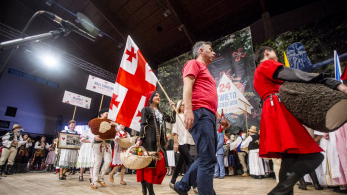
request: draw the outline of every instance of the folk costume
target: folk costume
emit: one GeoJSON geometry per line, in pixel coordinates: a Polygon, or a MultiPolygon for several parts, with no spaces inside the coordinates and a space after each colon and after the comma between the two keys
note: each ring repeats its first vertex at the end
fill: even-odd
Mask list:
{"type": "Polygon", "coordinates": [[[249,154],[249,164],[250,174],[252,177],[253,175],[255,179],[260,179],[264,176],[265,176],[263,161],[259,156],[259,137],[260,137],[256,130],[256,126],[252,126],[249,130],[250,133],[251,131],[251,135],[247,137],[245,141],[241,144],[241,148],[247,148],[248,146],[249,154]]]}
{"type": "Polygon", "coordinates": [[[309,134],[303,126],[286,108],[280,100],[278,93],[281,85],[285,81],[321,83],[335,90],[340,83],[334,79],[326,78],[324,74],[316,75],[285,67],[284,65],[274,60],[264,60],[257,68],[254,75],[254,87],[264,102],[262,111],[261,122],[261,137],[259,149],[259,156],[270,158],[282,158],[281,169],[279,175],[279,184],[268,194],[287,193],[291,193],[296,182],[306,174],[315,170],[319,165],[323,159],[322,150],[309,134]]]}
{"type": "Polygon", "coordinates": [[[94,139],[94,134],[92,134],[90,129],[86,129],[88,130],[83,131],[80,137],[82,145],[80,149],[76,167],[79,168],[89,168],[93,167],[94,162],[93,149],[92,147],[94,139]],[[84,140],[89,140],[90,142],[91,143],[83,142],[82,141],[84,140]]]}
{"type": "Polygon", "coordinates": [[[124,148],[119,145],[117,140],[118,138],[121,139],[126,137],[131,139],[135,139],[136,138],[131,138],[129,134],[124,130],[121,129],[116,135],[114,142],[114,147],[112,155],[112,160],[111,167],[114,169],[109,174],[109,178],[110,182],[114,183],[114,179],[113,177],[115,172],[120,168],[121,168],[121,179],[120,183],[121,185],[125,185],[127,184],[123,181],[125,172],[125,167],[122,162],[120,156],[121,153],[126,151],[129,148],[124,148]]]}
{"type": "Polygon", "coordinates": [[[55,162],[56,156],[55,150],[56,146],[56,143],[53,142],[49,147],[48,151],[49,149],[49,151],[47,155],[45,163],[47,164],[47,168],[46,170],[48,171],[54,168],[53,167],[53,166],[55,162]]]}
{"type": "Polygon", "coordinates": [[[49,144],[46,142],[37,141],[35,144],[34,148],[35,150],[34,157],[34,161],[33,166],[37,165],[36,170],[39,170],[41,167],[41,165],[45,156],[46,152],[45,150],[49,150],[50,148],[49,144]]]}
{"type": "Polygon", "coordinates": [[[237,154],[244,173],[240,176],[246,177],[249,176],[247,172],[248,171],[246,161],[246,157],[247,153],[246,151],[241,149],[241,145],[244,140],[245,140],[246,134],[242,134],[242,130],[240,133],[240,135],[234,142],[230,142],[230,146],[229,150],[232,151],[236,149],[237,147],[237,154]]]}
{"type": "Polygon", "coordinates": [[[84,181],[83,178],[84,167],[85,168],[90,168],[90,181],[91,181],[93,174],[94,155],[93,154],[93,147],[92,147],[94,139],[94,135],[92,134],[90,129],[85,129],[87,130],[83,131],[80,137],[80,138],[82,145],[79,151],[79,154],[76,167],[79,168],[80,168],[80,174],[79,181],[84,181]]]}
{"type": "Polygon", "coordinates": [[[31,152],[30,147],[32,146],[32,142],[28,139],[23,141],[25,141],[25,144],[21,145],[19,148],[19,149],[18,153],[16,157],[16,161],[20,163],[27,164],[29,160],[30,156],[30,150],[31,152]]]}
{"type": "Polygon", "coordinates": [[[1,155],[0,164],[0,175],[2,175],[2,173],[5,167],[5,163],[7,159],[8,161],[7,166],[7,170],[5,173],[6,175],[10,175],[14,174],[11,171],[14,162],[15,156],[16,158],[18,148],[26,143],[23,139],[19,131],[18,131],[14,129],[21,128],[23,127],[16,124],[13,127],[12,131],[5,134],[2,138],[3,147],[1,155]],[[13,143],[17,141],[17,144],[13,143]]]}
{"type": "MultiPolygon", "coordinates": [[[[112,154],[111,139],[108,139],[100,141],[95,141],[95,138],[93,141],[93,152],[94,156],[93,173],[93,177],[91,185],[92,188],[97,188],[96,183],[100,183],[104,188],[106,185],[104,181],[104,176],[109,168],[112,161],[112,154]],[[104,162],[100,172],[99,171],[102,161],[103,158],[104,162]]],[[[99,116],[104,113],[108,112],[108,108],[104,108],[100,110],[99,115],[99,116]]]]}
{"type": "Polygon", "coordinates": [[[334,182],[339,185],[347,185],[347,141],[347,123],[346,123],[336,131],[335,130],[336,142],[336,146],[339,158],[340,163],[339,168],[341,175],[342,176],[338,178],[334,178],[334,182]]]}
{"type": "Polygon", "coordinates": [[[147,194],[147,188],[150,194],[154,194],[153,188],[153,184],[161,184],[166,174],[167,160],[165,149],[166,143],[166,129],[165,122],[174,123],[176,122],[176,113],[174,110],[170,116],[159,111],[159,107],[155,111],[151,106],[154,97],[157,92],[155,91],[146,94],[145,107],[141,111],[141,126],[140,133],[138,141],[142,141],[142,146],[151,154],[156,153],[156,160],[154,160],[145,168],[137,170],[137,182],[141,182],[143,194],[147,194]]]}
{"type": "MultiPolygon", "coordinates": [[[[59,162],[60,172],[61,173],[59,177],[60,180],[62,180],[66,179],[66,172],[70,166],[74,168],[76,164],[78,156],[78,150],[70,149],[61,149],[60,152],[59,162]],[[62,176],[64,177],[61,177],[62,176]]],[[[63,130],[60,132],[64,133],[77,134],[77,131],[73,130],[72,132],[69,128],[69,130],[63,130]]]]}

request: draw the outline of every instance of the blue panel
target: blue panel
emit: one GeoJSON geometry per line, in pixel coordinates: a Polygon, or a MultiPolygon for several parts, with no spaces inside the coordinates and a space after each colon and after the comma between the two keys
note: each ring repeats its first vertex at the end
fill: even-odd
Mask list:
{"type": "Polygon", "coordinates": [[[11,68],[9,69],[9,73],[17,76],[22,76],[22,72],[19,71],[11,68]]]}
{"type": "Polygon", "coordinates": [[[23,73],[23,78],[24,78],[35,81],[36,77],[32,75],[25,73],[23,73]]]}
{"type": "Polygon", "coordinates": [[[51,81],[47,81],[47,85],[52,86],[58,88],[59,85],[57,85],[59,84],[51,81]]]}
{"type": "Polygon", "coordinates": [[[36,77],[36,81],[40,83],[47,84],[47,80],[42,78],[36,77]]]}

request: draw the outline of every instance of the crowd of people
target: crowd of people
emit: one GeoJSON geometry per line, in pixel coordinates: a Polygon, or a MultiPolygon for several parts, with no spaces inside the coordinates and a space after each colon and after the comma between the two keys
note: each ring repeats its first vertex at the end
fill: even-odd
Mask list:
{"type": "MultiPolygon", "coordinates": [[[[321,190],[323,186],[340,186],[333,191],[347,193],[347,152],[346,147],[347,135],[347,123],[335,132],[323,133],[306,128],[288,111],[279,98],[279,88],[284,81],[320,83],[325,85],[332,89],[347,93],[347,87],[334,79],[308,73],[285,67],[278,60],[275,51],[269,47],[261,47],[255,54],[255,60],[259,64],[254,75],[254,87],[263,100],[263,108],[260,129],[255,126],[245,129],[233,134],[228,133],[224,130],[230,127],[230,123],[217,112],[218,99],[216,85],[207,67],[213,60],[215,56],[210,42],[197,42],[193,48],[194,59],[187,62],[183,69],[183,99],[178,101],[176,105],[170,100],[171,113],[164,113],[159,106],[161,96],[155,91],[147,92],[145,105],[141,111],[141,127],[135,147],[143,146],[154,158],[151,163],[144,168],[136,170],[137,180],[142,185],[142,194],[155,195],[153,184],[161,184],[165,176],[171,176],[169,187],[174,190],[177,194],[184,195],[192,189],[196,194],[211,195],[215,194],[213,183],[214,178],[224,179],[226,175],[246,177],[250,176],[255,179],[270,178],[276,178],[277,184],[268,194],[293,194],[293,187],[299,182],[299,188],[303,190],[307,189],[306,183],[311,182],[317,190],[321,190]],[[167,132],[166,123],[172,123],[172,135],[167,132]],[[183,175],[180,181],[176,181],[179,174],[183,175]],[[216,129],[216,122],[220,125],[220,129],[216,129]],[[194,158],[193,153],[198,154],[194,158]]],[[[83,175],[84,169],[90,169],[90,185],[91,189],[97,189],[99,185],[106,187],[104,177],[108,171],[110,182],[114,182],[113,176],[120,168],[120,185],[127,185],[124,180],[125,168],[120,158],[120,154],[128,149],[122,147],[117,143],[124,138],[131,138],[130,134],[125,131],[126,126],[110,121],[110,125],[116,127],[117,133],[114,139],[102,139],[88,130],[84,131],[80,138],[82,145],[79,151],[74,149],[57,149],[57,139],[51,144],[46,143],[44,136],[40,141],[35,143],[35,159],[28,159],[29,150],[32,142],[26,135],[20,136],[21,125],[14,125],[12,131],[8,133],[2,138],[4,147],[2,151],[0,174],[4,171],[4,163],[8,160],[6,174],[10,174],[15,157],[24,161],[32,161],[31,165],[39,169],[43,161],[46,151],[48,151],[46,161],[50,168],[56,167],[55,173],[59,173],[59,180],[66,180],[66,174],[69,168],[74,175],[76,168],[80,169],[79,181],[83,181],[83,175]]],[[[75,128],[76,122],[71,120],[68,125],[69,129],[61,132],[76,134],[75,128]]],[[[102,109],[99,113],[100,119],[108,116],[108,109],[102,109]]]]}

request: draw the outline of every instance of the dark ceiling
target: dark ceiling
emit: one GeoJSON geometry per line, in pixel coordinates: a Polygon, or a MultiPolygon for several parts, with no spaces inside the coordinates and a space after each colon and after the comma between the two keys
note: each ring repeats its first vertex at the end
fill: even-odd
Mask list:
{"type": "MultiPolygon", "coordinates": [[[[84,60],[116,74],[123,53],[127,35],[131,36],[142,52],[150,65],[155,70],[162,63],[185,52],[189,51],[193,43],[200,40],[214,40],[250,25],[261,18],[261,14],[267,11],[273,16],[293,10],[316,1],[316,0],[203,0],[52,0],[1,0],[0,22],[13,28],[22,31],[29,19],[36,11],[43,10],[49,11],[65,19],[77,24],[75,15],[79,12],[84,14],[91,19],[95,27],[101,30],[103,36],[98,36],[95,43],[74,33],[55,42],[50,42],[53,46],[84,60]]],[[[32,35],[43,33],[59,28],[59,25],[43,17],[39,17],[29,29],[27,34],[32,35]]],[[[9,39],[0,35],[0,41],[5,41],[9,39]]]]}

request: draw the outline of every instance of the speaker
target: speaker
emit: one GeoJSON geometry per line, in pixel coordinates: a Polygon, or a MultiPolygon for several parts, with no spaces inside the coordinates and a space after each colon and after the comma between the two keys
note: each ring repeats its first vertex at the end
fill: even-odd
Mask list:
{"type": "Polygon", "coordinates": [[[5,116],[15,117],[16,116],[17,108],[8,106],[5,113],[5,116]]]}

